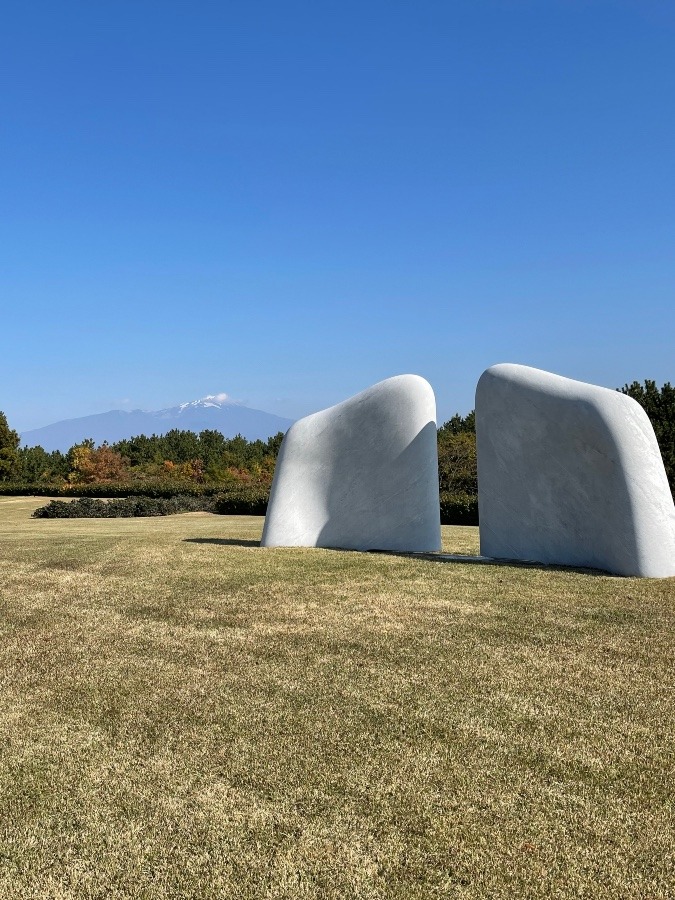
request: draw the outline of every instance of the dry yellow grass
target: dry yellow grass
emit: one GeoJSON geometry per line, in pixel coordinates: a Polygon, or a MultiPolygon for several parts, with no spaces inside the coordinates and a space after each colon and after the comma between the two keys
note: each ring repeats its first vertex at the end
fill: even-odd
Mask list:
{"type": "MultiPolygon", "coordinates": [[[[0,712],[2,817],[0,835],[0,896],[10,898],[662,898],[673,897],[673,665],[675,582],[622,579],[568,570],[431,561],[376,554],[257,547],[262,520],[193,514],[157,519],[111,520],[32,520],[29,513],[44,500],[2,498],[0,502],[1,668],[0,712]]],[[[477,529],[444,528],[447,552],[477,553],[477,529]]]]}

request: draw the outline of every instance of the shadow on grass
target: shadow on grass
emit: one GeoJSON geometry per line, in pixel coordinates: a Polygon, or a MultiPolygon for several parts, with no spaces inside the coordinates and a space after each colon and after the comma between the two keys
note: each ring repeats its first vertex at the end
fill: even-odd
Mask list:
{"type": "Polygon", "coordinates": [[[260,547],[260,541],[253,540],[235,539],[202,538],[187,538],[183,541],[188,542],[202,544],[210,544],[231,546],[252,547],[260,547]]]}
{"type": "MultiPolygon", "coordinates": [[[[376,549],[370,549],[367,553],[395,556],[445,564],[468,564],[489,566],[536,569],[547,571],[573,572],[598,577],[617,577],[606,571],[585,567],[548,564],[532,561],[502,559],[477,556],[446,553],[393,551],[376,549]]],[[[185,538],[184,542],[230,546],[253,547],[260,547],[260,541],[239,539],[199,538],[185,538]]],[[[331,549],[347,553],[355,552],[360,553],[365,551],[343,548],[318,548],[322,549],[331,549]]]]}
{"type": "Polygon", "coordinates": [[[567,566],[556,564],[546,564],[534,561],[516,560],[446,553],[433,553],[378,550],[371,550],[370,552],[441,563],[457,563],[490,566],[522,568],[538,569],[546,571],[555,571],[572,572],[599,577],[620,577],[606,571],[588,567],[574,566],[567,566]]]}

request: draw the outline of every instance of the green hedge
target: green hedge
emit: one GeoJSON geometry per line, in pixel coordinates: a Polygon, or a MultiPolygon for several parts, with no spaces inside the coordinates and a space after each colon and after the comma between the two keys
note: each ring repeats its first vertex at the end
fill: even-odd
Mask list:
{"type": "Polygon", "coordinates": [[[165,498],[137,497],[117,498],[108,500],[84,497],[73,500],[51,500],[49,504],[34,511],[32,517],[41,518],[106,518],[162,516],[191,511],[213,511],[214,499],[209,497],[177,496],[169,499],[165,498]]]}
{"type": "MultiPolygon", "coordinates": [[[[110,484],[57,487],[40,485],[1,485],[0,494],[17,496],[26,495],[72,498],[136,498],[146,500],[170,500],[181,498],[182,507],[173,509],[166,507],[170,513],[200,509],[227,515],[265,515],[270,492],[258,486],[243,486],[224,490],[222,486],[186,484],[171,482],[150,483],[132,485],[110,484]],[[192,498],[199,502],[197,506],[189,507],[188,502],[192,498]]],[[[469,494],[450,494],[444,491],[440,496],[440,511],[442,524],[457,525],[478,525],[478,505],[476,496],[469,494]]],[[[127,512],[119,515],[164,515],[169,513],[158,511],[143,513],[127,512]]],[[[103,511],[102,515],[111,516],[112,512],[103,511]]],[[[120,506],[120,509],[132,509],[132,506],[120,506]]],[[[74,510],[63,515],[76,515],[74,510]]]]}
{"type": "Polygon", "coordinates": [[[25,496],[43,496],[71,498],[83,497],[102,498],[145,497],[164,498],[168,499],[176,496],[211,497],[224,493],[260,492],[260,488],[256,487],[239,486],[229,489],[220,484],[203,485],[188,481],[184,482],[172,480],[140,481],[132,483],[108,483],[76,485],[33,484],[21,483],[0,483],[0,495],[25,496]]]}
{"type": "Polygon", "coordinates": [[[0,485],[0,496],[60,496],[61,494],[58,486],[42,484],[2,482],[0,485]]]}
{"type": "Polygon", "coordinates": [[[220,493],[212,497],[207,491],[200,494],[181,494],[170,497],[162,497],[143,495],[109,499],[86,497],[64,500],[51,500],[49,504],[34,511],[33,518],[105,518],[161,516],[185,512],[202,511],[231,515],[265,515],[268,497],[268,491],[248,489],[220,493]]]}
{"type": "Polygon", "coordinates": [[[225,515],[251,515],[262,516],[266,514],[269,497],[269,491],[262,489],[247,489],[249,490],[222,492],[214,498],[214,512],[225,515]]]}
{"type": "Polygon", "coordinates": [[[457,494],[441,493],[440,498],[441,523],[447,525],[470,525],[475,526],[479,524],[478,519],[478,501],[477,496],[468,494],[457,494]]]}

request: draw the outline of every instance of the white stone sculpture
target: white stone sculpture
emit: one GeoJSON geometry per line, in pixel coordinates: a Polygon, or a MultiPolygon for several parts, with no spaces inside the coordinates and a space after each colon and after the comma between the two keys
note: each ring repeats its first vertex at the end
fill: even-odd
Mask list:
{"type": "Polygon", "coordinates": [[[300,546],[365,550],[434,551],[441,549],[435,399],[430,384],[417,375],[400,375],[386,380],[341,403],[295,422],[284,437],[278,458],[262,538],[262,546],[300,546]]]}
{"type": "Polygon", "coordinates": [[[481,555],[602,569],[618,575],[650,577],[675,576],[675,509],[653,429],[647,415],[635,400],[614,390],[579,382],[526,366],[505,364],[490,367],[480,378],[476,393],[476,417],[481,555]]]}

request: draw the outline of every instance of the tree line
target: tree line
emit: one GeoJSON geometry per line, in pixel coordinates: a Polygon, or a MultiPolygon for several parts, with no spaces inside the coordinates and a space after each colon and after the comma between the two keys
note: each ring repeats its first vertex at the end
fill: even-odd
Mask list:
{"type": "MultiPolygon", "coordinates": [[[[249,441],[240,435],[229,439],[214,429],[198,433],[173,429],[164,435],[138,436],[111,444],[96,446],[90,439],[72,447],[66,453],[45,451],[41,446],[21,448],[19,435],[10,427],[4,414],[0,412],[0,481],[6,485],[73,487],[92,485],[116,485],[122,494],[126,488],[158,485],[183,487],[187,484],[235,489],[245,487],[264,492],[269,490],[283,434],[279,433],[265,441],[249,441]]],[[[475,518],[477,490],[475,415],[473,411],[464,417],[457,413],[438,429],[439,487],[441,502],[454,511],[451,517],[469,521],[475,518]]],[[[675,497],[675,389],[668,382],[659,389],[653,380],[642,383],[635,381],[619,390],[639,402],[651,420],[661,452],[671,490],[675,497]]]]}
{"type": "Polygon", "coordinates": [[[276,459],[283,436],[281,432],[265,441],[249,441],[240,435],[229,439],[216,430],[205,430],[199,433],[174,429],[164,435],[138,436],[111,444],[95,445],[93,440],[86,440],[73,446],[65,453],[58,451],[47,452],[41,446],[21,447],[19,435],[9,427],[5,415],[0,412],[0,481],[18,481],[37,484],[86,484],[115,482],[122,484],[140,481],[168,481],[223,484],[271,484],[276,459]]]}

